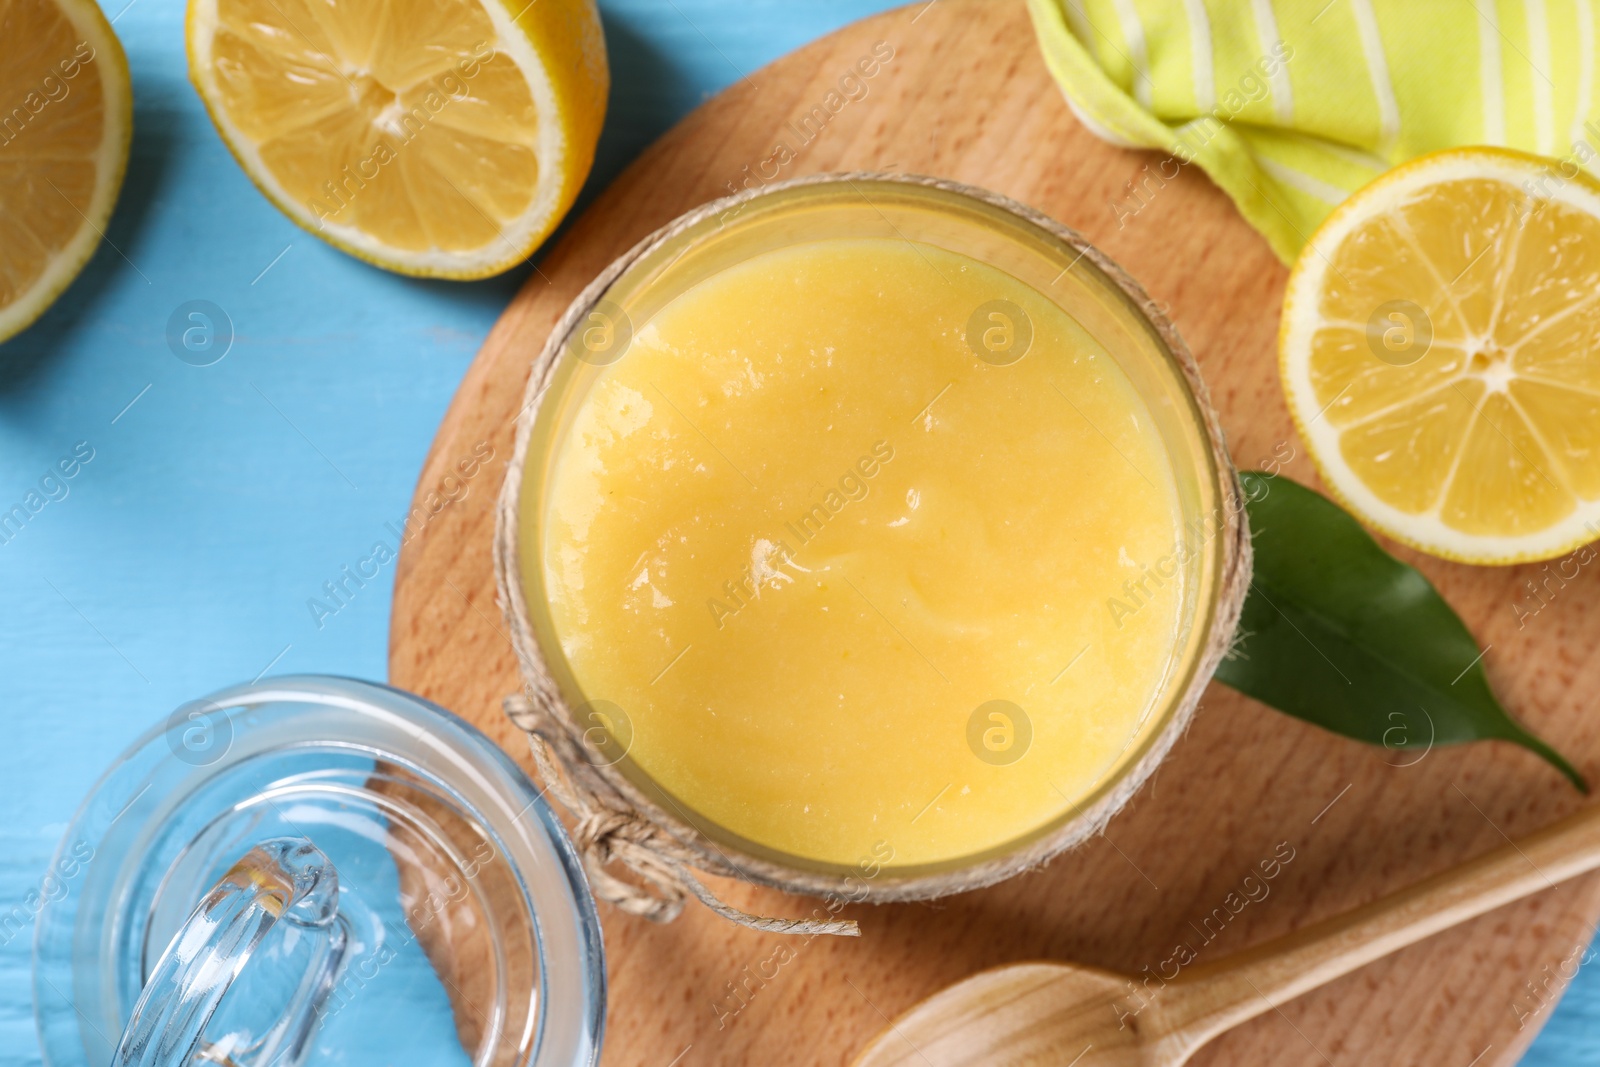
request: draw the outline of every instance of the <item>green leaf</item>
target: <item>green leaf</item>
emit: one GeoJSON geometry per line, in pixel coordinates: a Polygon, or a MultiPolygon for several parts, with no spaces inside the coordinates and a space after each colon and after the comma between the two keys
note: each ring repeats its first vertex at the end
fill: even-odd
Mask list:
{"type": "Polygon", "coordinates": [[[1217,672],[1217,679],[1278,710],[1351,738],[1391,748],[1419,748],[1489,739],[1511,741],[1536,753],[1562,772],[1580,792],[1589,792],[1584,778],[1555,750],[1510,718],[1490,689],[1478,646],[1461,620],[1420,572],[1387,554],[1353,517],[1319,494],[1287,479],[1260,472],[1242,473],[1254,546],[1254,574],[1233,650],[1217,672]]]}

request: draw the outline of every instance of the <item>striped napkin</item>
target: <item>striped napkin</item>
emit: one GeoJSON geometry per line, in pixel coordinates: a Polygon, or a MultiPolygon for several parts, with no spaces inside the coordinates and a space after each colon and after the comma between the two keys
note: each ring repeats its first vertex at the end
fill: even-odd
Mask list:
{"type": "Polygon", "coordinates": [[[1192,162],[1224,189],[1282,260],[1290,263],[1332,207],[1386,169],[1428,151],[1464,144],[1496,144],[1553,157],[1567,170],[1600,168],[1600,123],[1594,117],[1595,0],[1123,0],[1027,0],[1045,58],[1074,112],[1093,132],[1115,144],[1159,150],[1166,158],[1149,161],[1110,209],[1124,226],[1192,162]]]}

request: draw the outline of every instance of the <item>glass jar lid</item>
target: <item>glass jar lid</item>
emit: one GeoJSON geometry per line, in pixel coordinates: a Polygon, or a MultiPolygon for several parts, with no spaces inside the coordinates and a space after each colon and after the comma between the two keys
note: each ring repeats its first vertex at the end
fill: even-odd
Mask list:
{"type": "Polygon", "coordinates": [[[295,676],[236,686],[182,707],[136,742],[105,774],[77,813],[51,864],[35,933],[35,997],[44,1061],[50,1067],[217,1062],[249,1067],[410,1062],[503,1067],[566,1067],[597,1062],[604,1019],[605,975],[600,928],[581,865],[557,819],[527,777],[493,742],[467,723],[425,700],[385,686],[335,677],[295,676]]]}

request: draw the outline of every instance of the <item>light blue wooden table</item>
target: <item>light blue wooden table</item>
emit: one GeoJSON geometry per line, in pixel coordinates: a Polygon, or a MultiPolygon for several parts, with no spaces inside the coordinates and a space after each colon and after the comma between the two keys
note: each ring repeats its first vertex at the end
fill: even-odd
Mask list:
{"type": "MultiPolygon", "coordinates": [[[[57,459],[78,447],[94,455],[68,488],[0,550],[0,663],[8,738],[0,748],[0,915],[24,904],[76,805],[101,770],[137,735],[179,703],[265,672],[325,672],[384,678],[392,568],[319,628],[305,603],[405,514],[421,460],[464,369],[524,274],[467,285],[420,282],[385,274],[335,252],[293,226],[255,191],[223,148],[185,77],[181,0],[104,0],[132,64],[136,100],[133,157],[117,214],[90,268],[38,325],[0,349],[0,511],[19,501],[57,459]],[[224,309],[236,337],[228,355],[200,368],[173,357],[164,334],[175,307],[205,299],[224,309]]],[[[708,95],[754,68],[843,23],[894,4],[889,0],[601,0],[615,83],[605,136],[586,198],[612,178],[640,149],[708,95]]],[[[1536,1065],[1600,1064],[1600,968],[1585,967],[1526,1060],[1536,1065]]],[[[28,937],[0,942],[0,1067],[40,1062],[33,1021],[28,937]]],[[[394,1059],[377,1049],[372,1063],[440,1064],[410,1044],[394,1059]]],[[[448,1032],[442,1005],[436,1030],[448,1032]]]]}

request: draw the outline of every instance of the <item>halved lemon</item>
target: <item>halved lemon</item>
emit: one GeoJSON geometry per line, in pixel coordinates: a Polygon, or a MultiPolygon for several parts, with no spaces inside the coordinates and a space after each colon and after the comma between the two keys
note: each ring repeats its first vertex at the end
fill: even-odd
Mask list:
{"type": "Polygon", "coordinates": [[[560,222],[589,172],[604,113],[610,75],[594,0],[190,0],[187,25],[190,77],[224,140],[255,185],[299,225],[355,256],[400,273],[467,279],[497,274],[527,257],[560,222]]]}
{"type": "Polygon", "coordinates": [[[1570,165],[1497,148],[1463,148],[1423,156],[1386,174],[1348,199],[1328,218],[1301,254],[1289,281],[1280,336],[1281,371],[1289,406],[1313,459],[1333,492],[1353,511],[1394,539],[1442,557],[1470,563],[1501,564],[1552,558],[1600,537],[1600,184],[1570,165]]]}
{"type": "Polygon", "coordinates": [[[126,170],[132,126],[132,94],[127,61],[112,29],[94,0],[0,0],[0,37],[6,54],[0,64],[0,342],[21,331],[42,314],[83,268],[102,239],[126,170]]]}

